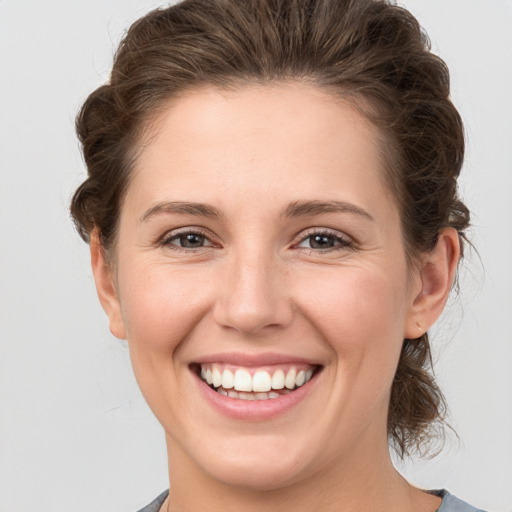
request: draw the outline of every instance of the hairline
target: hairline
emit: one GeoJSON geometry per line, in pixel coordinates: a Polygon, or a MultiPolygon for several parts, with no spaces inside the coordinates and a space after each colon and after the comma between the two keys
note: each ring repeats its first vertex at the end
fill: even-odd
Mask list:
{"type": "Polygon", "coordinates": [[[119,198],[117,217],[114,230],[114,234],[107,247],[102,246],[107,262],[115,267],[121,213],[126,196],[136,173],[138,160],[146,147],[157,137],[164,120],[163,114],[185,97],[211,89],[223,92],[237,92],[253,87],[277,87],[300,84],[315,88],[322,92],[336,104],[350,109],[371,126],[376,136],[378,153],[381,160],[383,173],[383,182],[391,196],[399,213],[401,234],[408,268],[411,273],[420,257],[408,242],[404,222],[403,202],[400,197],[402,186],[398,174],[403,164],[398,143],[378,120],[380,116],[378,112],[386,109],[382,102],[360,91],[351,90],[350,85],[324,83],[321,78],[310,75],[290,75],[268,78],[237,76],[205,77],[203,80],[188,84],[160,97],[142,115],[127,138],[131,143],[131,147],[127,155],[125,167],[126,173],[125,184],[119,198]]]}

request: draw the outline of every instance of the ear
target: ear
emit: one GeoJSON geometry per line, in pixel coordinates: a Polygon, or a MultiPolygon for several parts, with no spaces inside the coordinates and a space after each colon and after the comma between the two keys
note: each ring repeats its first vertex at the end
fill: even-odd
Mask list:
{"type": "Polygon", "coordinates": [[[452,286],[460,254],[460,245],[457,231],[453,228],[446,228],[441,231],[435,248],[425,256],[419,267],[413,288],[412,301],[405,327],[404,338],[415,339],[424,334],[436,321],[444,309],[452,286]]]}
{"type": "Polygon", "coordinates": [[[104,251],[99,239],[98,229],[96,227],[91,234],[90,239],[90,244],[91,264],[96,286],[97,293],[101,304],[109,319],[111,332],[116,338],[123,339],[127,338],[123,319],[121,311],[121,306],[118,295],[111,265],[106,261],[104,251]]]}

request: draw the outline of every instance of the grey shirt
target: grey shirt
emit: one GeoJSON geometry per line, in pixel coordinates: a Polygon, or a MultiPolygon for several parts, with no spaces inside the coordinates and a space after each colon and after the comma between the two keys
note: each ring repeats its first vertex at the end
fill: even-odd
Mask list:
{"type": "MultiPolygon", "coordinates": [[[[448,491],[444,490],[429,491],[435,495],[443,498],[442,503],[437,512],[486,512],[472,506],[450,494],[448,491]]],[[[168,495],[169,491],[165,491],[161,494],[147,506],[137,512],[159,512],[159,510],[168,495]]]]}

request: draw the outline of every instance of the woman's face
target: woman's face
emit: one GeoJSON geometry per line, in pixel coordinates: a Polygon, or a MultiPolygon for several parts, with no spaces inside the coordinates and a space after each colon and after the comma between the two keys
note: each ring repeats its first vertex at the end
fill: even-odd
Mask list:
{"type": "Polygon", "coordinates": [[[372,460],[387,447],[386,420],[391,386],[404,336],[415,337],[414,300],[421,286],[414,273],[408,272],[397,206],[386,185],[376,129],[351,108],[314,87],[298,84],[276,84],[229,91],[207,88],[185,94],[162,113],[139,158],[121,211],[114,283],[117,294],[109,311],[113,334],[128,338],[133,367],[143,394],[166,431],[171,463],[225,483],[263,489],[279,488],[357,460],[372,460]]]}

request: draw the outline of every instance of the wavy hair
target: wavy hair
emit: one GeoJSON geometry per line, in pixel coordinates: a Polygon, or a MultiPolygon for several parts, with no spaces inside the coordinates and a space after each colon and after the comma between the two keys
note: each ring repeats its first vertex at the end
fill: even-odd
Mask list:
{"type": "MultiPolygon", "coordinates": [[[[431,52],[429,40],[417,21],[408,11],[384,0],[185,0],[175,5],[151,12],[133,24],[119,46],[109,82],[95,90],[86,100],[77,118],[76,125],[89,175],[72,198],[71,212],[79,233],[87,242],[94,227],[98,228],[102,245],[107,253],[115,246],[118,217],[142,133],[149,120],[171,99],[190,89],[208,84],[220,87],[241,87],[245,84],[293,80],[305,80],[344,98],[348,97],[359,110],[379,128],[385,140],[382,149],[386,165],[386,177],[400,209],[405,247],[411,265],[421,254],[434,249],[441,229],[454,226],[463,244],[470,213],[457,195],[457,179],[463,162],[464,138],[461,119],[450,99],[450,79],[446,64],[431,52]]],[[[402,457],[413,449],[426,452],[432,435],[444,421],[445,401],[433,375],[429,339],[426,333],[417,339],[405,339],[391,391],[388,419],[388,438],[402,457]]]]}

